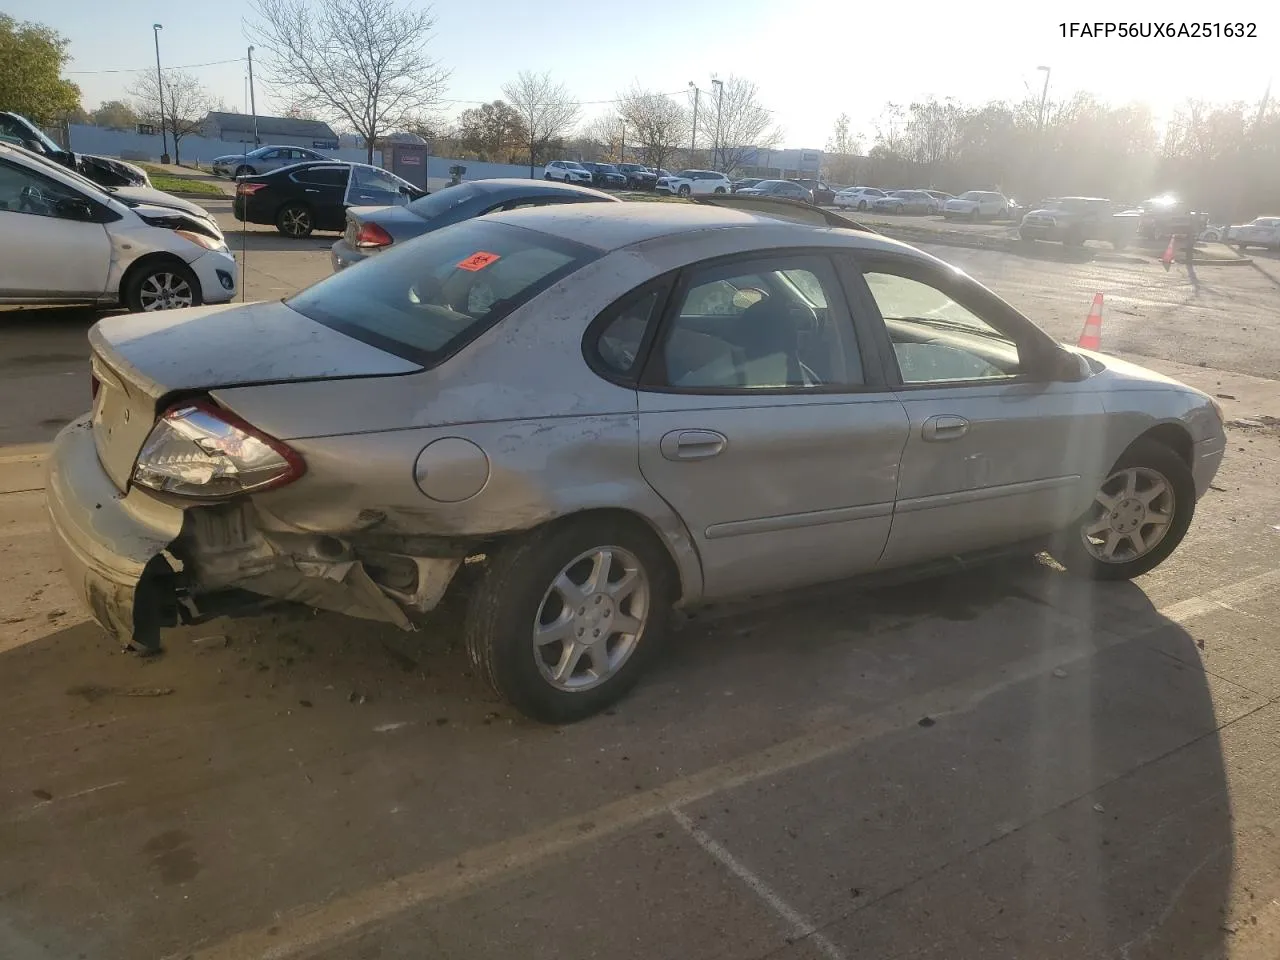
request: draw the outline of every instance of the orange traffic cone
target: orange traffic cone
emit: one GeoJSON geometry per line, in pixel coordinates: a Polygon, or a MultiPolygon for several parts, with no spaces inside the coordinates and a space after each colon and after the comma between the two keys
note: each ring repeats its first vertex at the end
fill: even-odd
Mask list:
{"type": "Polygon", "coordinates": [[[1161,258],[1161,262],[1168,273],[1175,256],[1175,238],[1171,236],[1165,251],[1161,258]]]}
{"type": "Polygon", "coordinates": [[[1078,347],[1089,350],[1101,350],[1101,331],[1103,296],[1099,291],[1095,296],[1078,343],[1078,347]]]}

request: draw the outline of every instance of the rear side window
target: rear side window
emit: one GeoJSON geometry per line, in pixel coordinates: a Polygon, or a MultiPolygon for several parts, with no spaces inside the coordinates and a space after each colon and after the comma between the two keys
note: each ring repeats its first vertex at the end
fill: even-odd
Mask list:
{"type": "Polygon", "coordinates": [[[321,167],[301,170],[290,176],[294,181],[300,183],[306,183],[323,186],[346,186],[348,177],[348,168],[321,167]]]}
{"type": "Polygon", "coordinates": [[[563,277],[599,256],[595,249],[524,228],[485,220],[468,220],[428,234],[398,248],[394,247],[361,265],[330,276],[286,301],[291,308],[318,322],[380,348],[431,367],[443,361],[495,323],[563,277]]]}

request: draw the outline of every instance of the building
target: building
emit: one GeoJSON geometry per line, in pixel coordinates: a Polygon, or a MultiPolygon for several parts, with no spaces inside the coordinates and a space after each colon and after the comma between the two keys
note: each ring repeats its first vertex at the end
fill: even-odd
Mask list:
{"type": "Polygon", "coordinates": [[[785,179],[803,177],[817,177],[822,163],[823,151],[811,149],[772,149],[749,147],[742,151],[735,171],[741,176],[785,179]]]}
{"type": "MultiPolygon", "coordinates": [[[[321,150],[336,150],[339,145],[339,137],[328,124],[321,121],[258,115],[257,120],[257,145],[271,144],[298,146],[321,150]]],[[[202,135],[208,138],[233,143],[254,143],[254,119],[251,115],[210,111],[203,122],[202,135]]]]}

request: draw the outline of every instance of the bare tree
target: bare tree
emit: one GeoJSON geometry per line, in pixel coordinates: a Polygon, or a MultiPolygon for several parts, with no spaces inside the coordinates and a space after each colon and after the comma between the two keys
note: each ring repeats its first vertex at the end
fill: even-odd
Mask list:
{"type": "Polygon", "coordinates": [[[532,178],[540,156],[552,144],[568,135],[579,118],[580,108],[564,86],[552,81],[549,73],[534,74],[528,71],[521,71],[515,80],[504,85],[502,91],[507,101],[519,116],[524,125],[529,151],[529,171],[532,178]]]}
{"type": "Polygon", "coordinates": [[[691,131],[689,113],[684,106],[668,96],[634,86],[619,97],[618,115],[625,124],[631,141],[642,152],[646,165],[662,170],[665,164],[688,139],[691,131]]]}
{"type": "Polygon", "coordinates": [[[275,94],[299,108],[336,121],[343,121],[364,139],[370,164],[377,138],[412,125],[437,105],[450,73],[426,54],[426,45],[435,22],[430,7],[418,9],[389,0],[253,0],[256,21],[248,26],[255,43],[265,50],[265,77],[275,94]]]}
{"type": "Polygon", "coordinates": [[[194,75],[178,70],[164,71],[162,89],[156,76],[149,71],[142,73],[130,89],[136,112],[143,122],[158,126],[161,122],[172,137],[175,164],[180,164],[180,141],[188,135],[200,133],[206,116],[214,103],[208,91],[194,75]]]}
{"type": "Polygon", "coordinates": [[[622,155],[627,139],[626,121],[616,113],[611,112],[598,116],[585,126],[582,132],[583,138],[589,142],[595,149],[584,152],[583,160],[604,160],[610,162],[623,162],[626,158],[622,155]],[[586,156],[585,152],[591,152],[593,156],[586,156]]]}
{"type": "Polygon", "coordinates": [[[755,148],[771,148],[780,141],[781,131],[773,125],[771,112],[759,103],[757,84],[732,74],[723,84],[720,91],[713,90],[709,96],[702,97],[697,121],[699,136],[712,144],[712,164],[716,169],[727,172],[743,165],[755,148]]]}
{"type": "Polygon", "coordinates": [[[825,174],[830,183],[853,184],[857,178],[857,158],[861,151],[860,140],[851,132],[849,115],[842,113],[836,120],[831,138],[826,145],[826,154],[824,158],[825,174]]]}

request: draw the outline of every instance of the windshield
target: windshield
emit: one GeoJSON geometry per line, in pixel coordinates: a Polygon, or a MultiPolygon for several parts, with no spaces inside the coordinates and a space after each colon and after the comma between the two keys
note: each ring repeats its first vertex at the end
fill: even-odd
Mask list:
{"type": "Polygon", "coordinates": [[[982,192],[974,191],[969,191],[962,194],[958,199],[975,201],[983,199],[984,195],[982,192]]]}
{"type": "Polygon", "coordinates": [[[614,165],[605,163],[595,164],[595,168],[598,172],[611,173],[619,173],[618,169],[614,165]]]}
{"type": "Polygon", "coordinates": [[[429,366],[437,364],[559,278],[583,266],[598,254],[592,249],[520,227],[483,220],[470,220],[435,231],[350,269],[332,275],[286,301],[289,306],[312,319],[378,347],[429,366]]]}
{"type": "Polygon", "coordinates": [[[564,161],[563,166],[570,169],[583,170],[587,169],[579,163],[571,161],[564,161]]]}
{"type": "MultiPolygon", "coordinates": [[[[95,183],[76,171],[60,164],[46,156],[24,149],[23,159],[42,165],[60,176],[68,178],[76,182],[77,186],[81,187],[95,194],[116,194],[116,187],[108,187],[95,183]]],[[[120,196],[117,200],[124,200],[120,196]]]]}

